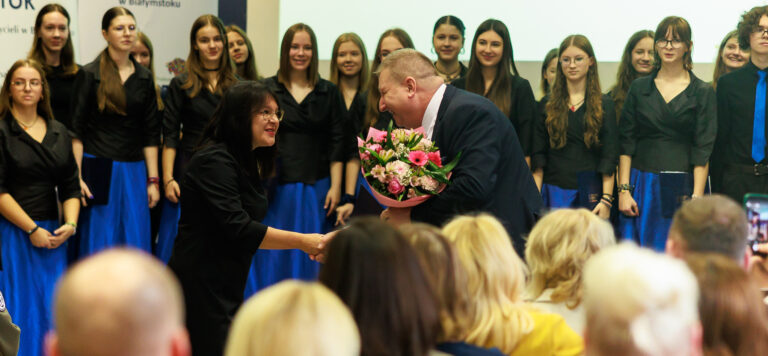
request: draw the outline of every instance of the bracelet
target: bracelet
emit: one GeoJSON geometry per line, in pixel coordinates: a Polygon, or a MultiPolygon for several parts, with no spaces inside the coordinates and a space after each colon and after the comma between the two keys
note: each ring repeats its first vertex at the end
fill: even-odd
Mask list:
{"type": "Polygon", "coordinates": [[[615,199],[612,194],[608,193],[603,193],[601,197],[601,199],[605,199],[612,203],[614,200],[615,199]]]}
{"type": "Polygon", "coordinates": [[[612,208],[612,204],[609,201],[602,199],[601,198],[600,203],[610,208],[612,208]]]}
{"type": "Polygon", "coordinates": [[[356,199],[353,195],[347,194],[343,194],[338,205],[340,206],[344,205],[348,203],[352,203],[354,205],[356,201],[356,199]]]}
{"type": "Polygon", "coordinates": [[[67,222],[63,225],[69,225],[76,229],[77,228],[77,224],[73,222],[67,222]]]}
{"type": "Polygon", "coordinates": [[[618,187],[618,191],[620,192],[627,191],[631,193],[634,189],[634,186],[629,184],[619,184],[618,187]]]}
{"type": "Polygon", "coordinates": [[[152,184],[159,185],[159,177],[148,177],[147,182],[147,184],[152,184]]]}
{"type": "Polygon", "coordinates": [[[36,224],[35,227],[30,230],[26,232],[29,236],[30,235],[37,231],[39,228],[38,224],[37,226],[36,224]]]}
{"type": "Polygon", "coordinates": [[[167,181],[164,185],[164,188],[168,188],[167,187],[170,183],[175,181],[174,177],[173,179],[172,177],[171,179],[167,181]]]}

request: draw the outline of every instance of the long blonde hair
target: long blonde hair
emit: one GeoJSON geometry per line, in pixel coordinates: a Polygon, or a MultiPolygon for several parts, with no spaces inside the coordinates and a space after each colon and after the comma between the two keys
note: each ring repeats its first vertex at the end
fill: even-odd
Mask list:
{"type": "Polygon", "coordinates": [[[448,223],[443,229],[444,236],[454,244],[460,261],[467,273],[468,283],[468,293],[473,296],[469,314],[470,326],[465,342],[484,347],[496,347],[506,354],[511,354],[522,338],[533,330],[533,321],[522,298],[525,280],[525,266],[514,250],[509,236],[500,222],[489,214],[481,214],[477,216],[461,216],[448,223]]]}
{"type": "Polygon", "coordinates": [[[552,301],[556,303],[564,303],[570,309],[576,308],[581,302],[583,290],[582,284],[582,270],[588,259],[599,250],[615,243],[613,229],[607,222],[585,209],[558,209],[548,214],[536,224],[530,234],[526,245],[525,256],[530,273],[530,278],[527,289],[529,297],[533,299],[537,298],[548,288],[554,289],[551,296],[552,301]]]}

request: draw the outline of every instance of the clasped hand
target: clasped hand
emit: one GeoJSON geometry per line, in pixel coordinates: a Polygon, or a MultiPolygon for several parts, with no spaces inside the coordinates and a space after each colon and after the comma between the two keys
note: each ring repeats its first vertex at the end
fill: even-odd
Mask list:
{"type": "Polygon", "coordinates": [[[324,263],[326,259],[329,245],[332,240],[336,235],[339,231],[335,231],[325,234],[306,234],[308,237],[306,246],[304,252],[308,254],[311,260],[319,262],[324,263]]]}

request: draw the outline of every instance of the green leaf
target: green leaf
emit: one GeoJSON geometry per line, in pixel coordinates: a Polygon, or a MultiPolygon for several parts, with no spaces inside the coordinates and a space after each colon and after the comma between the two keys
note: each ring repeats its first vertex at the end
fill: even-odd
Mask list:
{"type": "Polygon", "coordinates": [[[362,151],[363,150],[367,151],[383,165],[386,164],[386,160],[385,160],[381,157],[373,150],[366,147],[360,147],[358,148],[362,151]]]}
{"type": "Polygon", "coordinates": [[[453,160],[449,163],[443,166],[440,170],[441,173],[446,174],[452,170],[459,163],[460,159],[462,153],[460,151],[453,160]]]}

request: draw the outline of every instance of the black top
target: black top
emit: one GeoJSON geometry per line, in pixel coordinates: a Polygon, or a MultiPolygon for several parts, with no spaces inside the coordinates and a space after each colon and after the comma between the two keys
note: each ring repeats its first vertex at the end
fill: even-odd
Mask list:
{"type": "Polygon", "coordinates": [[[632,167],[647,172],[676,171],[691,172],[693,167],[706,165],[712,152],[717,128],[715,94],[711,85],[701,80],[690,71],[690,85],[667,104],[653,82],[658,72],[649,75],[635,80],[631,85],[624,104],[619,124],[620,140],[620,154],[632,156],[632,167]]]}
{"type": "MultiPolygon", "coordinates": [[[[517,134],[525,156],[530,156],[532,151],[531,139],[533,134],[533,127],[538,115],[538,106],[533,93],[530,83],[522,77],[513,75],[511,82],[511,101],[509,117],[517,134]]],[[[466,77],[462,77],[452,82],[451,84],[461,89],[466,89],[466,77]]]]}
{"type": "Polygon", "coordinates": [[[543,112],[535,126],[533,141],[532,170],[544,167],[544,183],[555,185],[567,189],[578,189],[577,177],[579,172],[586,171],[594,171],[607,175],[612,175],[618,163],[618,131],[612,99],[606,95],[602,95],[602,107],[603,113],[601,129],[598,134],[599,144],[588,148],[584,141],[586,105],[582,106],[574,112],[568,111],[568,121],[565,146],[558,149],[551,148],[550,137],[545,122],[547,113],[543,112]]]}
{"type": "Polygon", "coordinates": [[[486,98],[451,86],[447,86],[439,108],[432,138],[440,151],[443,162],[449,162],[461,152],[461,159],[453,171],[450,184],[440,194],[413,208],[411,212],[412,221],[421,221],[440,226],[456,215],[478,212],[487,212],[498,218],[512,238],[516,249],[521,255],[524,250],[523,235],[530,231],[543,205],[541,197],[529,169],[511,123],[497,107],[486,98]]]}
{"type": "Polygon", "coordinates": [[[172,79],[169,85],[167,96],[164,101],[165,107],[162,120],[164,145],[170,148],[176,148],[191,153],[197,145],[203,131],[209,122],[221,99],[220,95],[211,93],[207,88],[201,89],[195,97],[190,97],[191,88],[187,89],[181,89],[189,76],[186,72],[172,79]],[[183,127],[183,138],[179,137],[183,127]]]}
{"type": "Polygon", "coordinates": [[[768,163],[765,158],[760,162],[754,162],[752,155],[752,142],[755,106],[756,88],[759,78],[758,74],[759,69],[749,60],[742,68],[720,77],[718,81],[716,97],[717,101],[718,129],[712,163],[726,163],[751,165],[757,163],[768,163]]]}
{"type": "Polygon", "coordinates": [[[72,151],[71,139],[65,126],[55,120],[47,121],[47,130],[42,143],[37,142],[20,127],[11,114],[7,114],[4,118],[0,119],[0,193],[9,193],[33,220],[58,220],[57,191],[58,193],[58,202],[80,197],[80,190],[77,166],[72,151]]]}
{"type": "Polygon", "coordinates": [[[330,162],[345,162],[349,155],[348,132],[345,126],[346,107],[337,87],[327,80],[319,79],[313,90],[306,96],[302,102],[298,103],[284,85],[277,80],[276,76],[265,79],[265,83],[275,90],[280,108],[285,112],[277,137],[279,163],[278,170],[281,182],[300,182],[311,184],[330,175],[330,162]]]}
{"type": "Polygon", "coordinates": [[[52,72],[46,74],[46,79],[49,85],[50,91],[50,103],[53,113],[55,119],[65,125],[68,129],[72,129],[71,111],[72,95],[76,74],[69,75],[65,75],[62,66],[52,67],[52,72]]]}
{"type": "Polygon", "coordinates": [[[154,81],[150,71],[139,64],[131,57],[135,70],[123,85],[126,93],[126,115],[99,111],[96,96],[100,81],[100,64],[101,54],[94,61],[84,66],[77,74],[73,90],[73,109],[72,120],[74,133],[83,143],[85,152],[100,157],[108,158],[119,161],[139,161],[144,159],[143,152],[144,147],[159,145],[161,128],[157,112],[157,100],[154,81]]]}
{"type": "Polygon", "coordinates": [[[349,143],[348,159],[356,158],[359,157],[356,137],[362,136],[364,140],[368,133],[363,131],[363,127],[366,109],[366,98],[365,94],[358,91],[355,95],[346,115],[346,125],[345,125],[347,134],[345,140],[349,143]]]}

